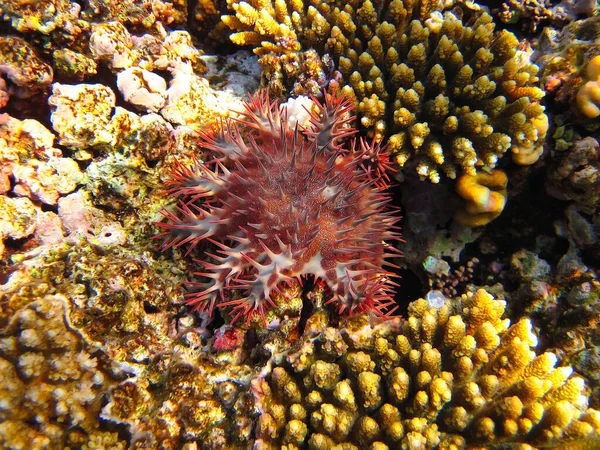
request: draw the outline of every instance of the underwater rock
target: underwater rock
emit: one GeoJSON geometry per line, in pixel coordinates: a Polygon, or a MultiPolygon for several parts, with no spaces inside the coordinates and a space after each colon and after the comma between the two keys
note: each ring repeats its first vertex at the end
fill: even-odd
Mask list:
{"type": "Polygon", "coordinates": [[[594,214],[600,207],[600,145],[597,140],[591,137],[586,137],[575,142],[573,146],[556,158],[548,172],[548,177],[546,181],[546,191],[550,195],[561,200],[572,200],[583,213],[594,214]]]}
{"type": "MultiPolygon", "coordinates": [[[[0,329],[0,394],[3,406],[0,411],[0,446],[7,449],[28,448],[68,448],[78,436],[70,430],[79,429],[85,444],[88,440],[101,438],[98,428],[99,403],[96,399],[116,382],[111,375],[105,358],[99,356],[95,348],[85,344],[77,332],[73,331],[68,318],[69,300],[61,294],[43,295],[24,306],[8,320],[3,320],[0,329]]],[[[119,441],[116,434],[108,434],[105,438],[115,444],[119,441]]],[[[0,295],[5,298],[9,293],[0,287],[0,295]]]]}
{"type": "Polygon", "coordinates": [[[2,212],[0,215],[0,236],[3,240],[7,238],[16,239],[21,239],[32,235],[35,230],[37,211],[32,202],[27,198],[12,198],[2,195],[0,198],[0,209],[2,212]]]}
{"type": "Polygon", "coordinates": [[[160,76],[146,70],[138,68],[129,68],[117,74],[117,86],[126,101],[132,104],[137,108],[143,111],[150,112],[157,112],[164,106],[167,87],[166,81],[160,76]]]}
{"type": "Polygon", "coordinates": [[[89,195],[83,189],[79,191],[60,199],[58,203],[58,214],[62,222],[62,225],[68,235],[76,241],[82,236],[86,237],[88,241],[100,247],[105,247],[116,246],[124,244],[126,239],[127,234],[119,223],[106,219],[101,211],[95,208],[90,204],[89,195]]]}
{"type": "Polygon", "coordinates": [[[52,54],[54,67],[56,72],[56,76],[62,80],[66,80],[72,82],[81,82],[88,78],[97,74],[97,64],[93,59],[81,53],[76,52],[69,49],[57,49],[52,54]]]}
{"type": "Polygon", "coordinates": [[[82,31],[82,23],[78,20],[81,8],[79,3],[69,0],[42,0],[33,2],[25,0],[5,0],[0,7],[0,12],[4,20],[9,20],[12,27],[20,33],[26,33],[37,32],[47,35],[54,33],[60,33],[61,39],[71,43],[82,31]]]}
{"type": "Polygon", "coordinates": [[[88,21],[98,23],[104,23],[112,21],[117,21],[128,27],[135,29],[148,29],[153,30],[157,28],[161,28],[162,24],[177,28],[185,25],[187,21],[187,2],[180,0],[175,1],[171,0],[155,0],[149,1],[123,0],[116,2],[107,2],[103,0],[89,0],[83,6],[81,17],[88,21]]]}
{"type": "Polygon", "coordinates": [[[73,192],[82,181],[83,175],[76,162],[69,158],[63,157],[61,151],[53,146],[55,136],[39,122],[29,119],[22,121],[9,117],[0,127],[0,151],[1,173],[12,178],[12,194],[40,201],[48,205],[55,205],[60,196],[73,192]]]}
{"type": "Polygon", "coordinates": [[[68,85],[55,83],[48,103],[52,109],[50,118],[54,130],[58,135],[59,144],[76,149],[82,149],[110,143],[113,137],[108,126],[116,100],[114,92],[108,87],[101,84],[88,84],[68,85]]]}
{"type": "Polygon", "coordinates": [[[173,77],[168,86],[166,106],[159,112],[165,119],[174,124],[181,125],[192,125],[198,123],[201,119],[214,121],[219,117],[228,117],[231,110],[242,110],[242,104],[241,99],[226,92],[219,92],[211,89],[207,80],[197,75],[189,63],[179,62],[170,70],[173,77]]]}
{"type": "Polygon", "coordinates": [[[48,91],[53,80],[53,71],[51,66],[46,63],[36,54],[36,50],[28,43],[24,39],[11,36],[0,36],[0,74],[4,76],[8,84],[7,92],[21,99],[31,98],[37,95],[48,91]]]}
{"type": "Polygon", "coordinates": [[[434,308],[424,299],[411,303],[406,321],[371,322],[363,316],[346,319],[341,329],[323,328],[306,334],[298,344],[279,355],[274,355],[273,369],[252,380],[252,390],[261,414],[256,427],[256,448],[269,449],[287,445],[324,449],[338,445],[353,448],[460,449],[475,448],[500,449],[507,445],[522,444],[523,448],[558,448],[566,444],[590,449],[600,441],[600,412],[588,408],[583,379],[573,374],[571,366],[558,367],[556,354],[536,352],[538,340],[528,319],[522,319],[512,324],[504,315],[505,302],[495,299],[481,288],[434,308]]]}
{"type": "Polygon", "coordinates": [[[133,42],[129,33],[125,27],[119,22],[114,21],[105,23],[95,24],[92,27],[92,33],[89,40],[89,48],[94,58],[108,65],[109,68],[117,70],[129,67],[133,64],[133,57],[132,52],[133,42]]]}

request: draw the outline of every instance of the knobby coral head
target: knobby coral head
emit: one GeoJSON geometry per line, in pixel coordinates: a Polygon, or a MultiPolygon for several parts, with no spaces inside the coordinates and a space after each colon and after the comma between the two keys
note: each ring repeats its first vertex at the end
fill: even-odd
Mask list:
{"type": "Polygon", "coordinates": [[[326,94],[323,104],[313,98],[315,106],[305,127],[289,123],[287,110],[262,91],[248,101],[240,118],[224,120],[212,130],[200,133],[200,144],[214,158],[207,162],[195,161],[190,167],[178,162],[172,172],[170,193],[181,197],[176,212],[162,211],[165,221],[156,223],[164,231],[156,237],[163,238],[162,250],[187,245],[187,255],[202,241],[213,243],[214,253],[204,253],[207,260],[198,261],[205,269],[195,274],[207,281],[189,283],[196,291],[187,295],[187,303],[211,314],[216,306],[231,308],[234,321],[246,315],[248,323],[255,313],[264,318],[265,311],[274,305],[273,294],[295,279],[311,275],[326,282],[332,294],[329,303],[336,303],[339,312],[373,311],[379,315],[389,314],[394,309],[392,273],[384,267],[396,267],[388,260],[400,253],[390,242],[399,239],[398,216],[387,193],[389,161],[385,148],[376,143],[353,139],[348,149],[343,145],[355,131],[350,127],[352,106],[347,98],[326,94]]]}

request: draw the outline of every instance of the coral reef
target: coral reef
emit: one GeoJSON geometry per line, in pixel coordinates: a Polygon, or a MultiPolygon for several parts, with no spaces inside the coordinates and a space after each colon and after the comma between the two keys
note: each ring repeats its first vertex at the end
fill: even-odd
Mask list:
{"type": "Polygon", "coordinates": [[[526,165],[534,163],[542,153],[548,122],[540,101],[544,94],[537,86],[537,67],[529,62],[526,54],[518,50],[518,39],[508,31],[495,33],[492,18],[486,13],[474,13],[442,12],[440,2],[394,1],[384,6],[367,1],[348,4],[316,5],[290,2],[235,2],[231,5],[236,14],[223,17],[224,22],[235,31],[231,36],[233,42],[242,45],[253,45],[275,86],[271,89],[276,93],[286,92],[280,81],[293,73],[287,66],[300,67],[309,46],[321,54],[321,66],[313,62],[314,85],[321,84],[326,58],[332,58],[342,80],[334,80],[333,86],[343,85],[342,92],[355,98],[358,106],[360,124],[376,137],[389,136],[389,147],[400,167],[413,166],[420,177],[439,183],[442,174],[454,178],[463,173],[474,175],[481,169],[491,170],[509,148],[516,163],[526,165]]]}
{"type": "Polygon", "coordinates": [[[189,447],[181,447],[182,442],[208,449],[248,449],[253,437],[253,399],[248,389],[248,384],[253,372],[249,365],[218,363],[213,362],[197,350],[184,352],[180,349],[180,354],[170,362],[165,358],[157,361],[138,377],[129,379],[110,390],[108,403],[100,414],[104,419],[127,426],[132,435],[131,448],[146,448],[172,450],[189,447]]]}
{"type": "MultiPolygon", "coordinates": [[[[435,280],[450,273],[451,266],[465,264],[464,251],[479,240],[485,231],[485,227],[473,227],[462,225],[453,219],[457,211],[464,210],[466,202],[446,183],[435,184],[422,182],[416,177],[407,177],[400,186],[402,194],[402,211],[410,211],[410,215],[405,213],[402,224],[402,233],[403,241],[398,244],[404,256],[399,260],[399,264],[418,277],[421,287],[433,288],[435,280]]],[[[406,283],[409,287],[414,281],[406,283]]],[[[403,281],[400,286],[406,286],[403,281]]]]}
{"type": "Polygon", "coordinates": [[[54,147],[55,136],[38,121],[29,119],[23,121],[8,117],[0,126],[0,177],[3,181],[0,190],[0,202],[2,206],[0,216],[0,257],[4,248],[3,242],[9,239],[15,240],[27,238],[35,234],[38,244],[48,244],[61,239],[63,235],[55,227],[58,217],[53,211],[43,211],[40,204],[55,206],[61,197],[74,191],[82,181],[83,175],[75,161],[62,155],[62,151],[54,147]]]}
{"type": "Polygon", "coordinates": [[[0,6],[0,13],[4,20],[9,20],[13,28],[21,33],[38,32],[46,35],[53,34],[60,35],[60,39],[65,43],[70,43],[83,31],[81,25],[83,25],[78,20],[81,7],[78,3],[67,0],[45,0],[33,2],[18,0],[6,0],[0,6]]]}
{"type": "MultiPolygon", "coordinates": [[[[248,384],[260,368],[245,364],[248,354],[234,345],[217,344],[218,332],[213,339],[201,319],[178,307],[182,302],[180,291],[183,273],[173,273],[172,262],[164,258],[156,260],[148,249],[140,251],[123,241],[111,242],[90,236],[84,230],[98,219],[74,217],[75,206],[66,208],[72,217],[61,216],[75,243],[55,245],[24,255],[6,283],[0,286],[0,395],[2,399],[0,437],[1,448],[149,448],[178,449],[185,442],[197,445],[207,439],[212,443],[204,448],[245,448],[252,437],[254,409],[248,384]]],[[[90,206],[85,204],[81,215],[89,212],[90,206]]]]}
{"type": "Polygon", "coordinates": [[[176,28],[186,23],[187,19],[187,2],[180,0],[160,0],[146,1],[128,0],[112,3],[99,0],[91,0],[85,4],[85,9],[82,10],[81,17],[89,22],[106,23],[113,21],[117,22],[129,27],[136,28],[152,29],[161,28],[163,24],[176,28]]]}
{"type": "MultiPolygon", "coordinates": [[[[257,86],[256,77],[230,65],[226,78],[218,69],[211,75],[222,82],[218,92],[201,76],[206,70],[190,34],[184,31],[167,31],[150,17],[145,25],[133,16],[121,22],[91,23],[75,18],[78,28],[68,39],[69,22],[60,22],[63,2],[28,2],[24,13],[31,11],[28,42],[44,42],[43,48],[20,39],[2,37],[2,79],[0,83],[0,102],[9,112],[0,116],[0,359],[2,367],[0,401],[0,447],[9,449],[78,448],[126,449],[145,441],[147,448],[180,448],[183,441],[197,446],[206,437],[214,438],[215,448],[234,448],[219,438],[219,427],[208,430],[220,405],[229,417],[219,421],[222,433],[240,445],[252,429],[251,405],[235,408],[251,399],[243,387],[251,369],[223,352],[207,359],[203,350],[211,338],[201,319],[182,309],[181,285],[185,277],[186,261],[176,264],[160,255],[151,239],[153,223],[165,203],[157,189],[175,150],[182,156],[197,149],[191,124],[208,124],[242,103],[240,97],[257,86]],[[115,413],[125,411],[127,381],[156,399],[126,417],[115,413]],[[26,97],[31,107],[43,111],[45,121],[11,118],[31,115],[29,108],[19,111],[17,102],[26,97]],[[48,24],[46,31],[34,23],[36,6],[48,24]],[[184,391],[194,399],[187,405],[177,402],[184,391]],[[171,399],[163,395],[164,380],[172,391],[171,399]],[[51,15],[54,3],[57,21],[54,28],[51,15]],[[189,385],[193,383],[198,395],[190,395],[189,385]],[[194,376],[182,376],[193,365],[194,376]],[[164,423],[174,423],[167,435],[164,423]],[[149,26],[151,34],[144,34],[141,27],[149,26]],[[226,93],[229,82],[238,84],[226,93]],[[54,75],[48,63],[52,58],[54,75]]],[[[161,2],[129,3],[87,2],[81,17],[103,19],[131,7],[160,8],[161,2]]],[[[4,10],[4,18],[16,17],[20,12],[4,10]]]]}
{"type": "Polygon", "coordinates": [[[89,53],[96,62],[105,64],[112,70],[116,72],[136,66],[149,71],[171,69],[178,64],[190,64],[196,73],[201,74],[204,70],[203,64],[200,58],[201,53],[192,43],[192,37],[188,32],[179,30],[168,32],[163,29],[155,35],[146,33],[142,37],[133,35],[120,22],[96,23],[91,28],[91,32],[88,45],[89,53]]]}
{"type": "MultiPolygon", "coordinates": [[[[441,294],[444,298],[450,298],[459,297],[462,293],[466,292],[468,286],[473,284],[475,274],[478,270],[480,262],[478,258],[470,258],[466,264],[462,265],[455,269],[451,270],[449,265],[444,260],[434,260],[441,264],[446,263],[445,270],[440,271],[434,270],[429,270],[433,276],[430,285],[431,289],[428,294],[435,295],[441,294]]],[[[424,297],[432,303],[428,296],[424,297]]],[[[429,262],[426,259],[424,266],[429,262]]],[[[427,270],[432,268],[426,267],[427,270]]]]}
{"type": "Polygon", "coordinates": [[[528,319],[522,319],[513,324],[503,317],[505,304],[482,289],[435,308],[423,299],[411,303],[407,321],[372,325],[364,316],[347,319],[342,329],[307,325],[308,336],[295,348],[285,353],[270,373],[253,380],[252,385],[261,413],[257,426],[258,448],[297,448],[307,445],[311,449],[342,448],[363,448],[450,449],[477,448],[498,449],[514,446],[521,448],[595,448],[600,440],[600,412],[587,407],[583,378],[573,375],[570,367],[556,367],[557,357],[552,352],[539,353],[535,350],[538,340],[528,319]]]}
{"type": "Polygon", "coordinates": [[[71,82],[82,82],[87,78],[97,74],[97,64],[92,58],[83,54],[67,49],[59,49],[52,52],[53,62],[53,66],[56,72],[57,78],[71,82]]]}
{"type": "Polygon", "coordinates": [[[520,23],[528,30],[533,32],[537,31],[539,27],[552,20],[552,14],[545,0],[526,0],[522,1],[514,0],[507,0],[502,3],[500,7],[493,11],[494,15],[498,17],[503,22],[507,24],[513,24],[520,23]]]}
{"type": "Polygon", "coordinates": [[[164,106],[167,88],[166,80],[155,73],[139,68],[129,68],[118,74],[117,79],[117,86],[126,101],[147,112],[157,112],[164,106]]]}
{"type": "Polygon", "coordinates": [[[0,433],[1,449],[243,449],[254,448],[413,449],[600,448],[600,213],[598,209],[598,80],[600,29],[596,0],[500,0],[479,4],[469,0],[328,0],[160,0],[90,1],[61,0],[5,0],[0,3],[0,433]],[[186,217],[217,231],[209,237],[172,232],[186,217]],[[257,90],[261,80],[272,96],[288,100],[280,105],[259,94],[245,107],[242,100],[257,90]],[[167,252],[153,239],[159,219],[164,222],[167,252]],[[398,239],[396,203],[404,210],[402,239],[398,239]],[[386,191],[392,177],[402,184],[386,191]],[[185,304],[196,300],[203,313],[185,304]]]}
{"type": "Polygon", "coordinates": [[[59,144],[80,149],[84,149],[110,143],[113,137],[110,129],[109,124],[116,101],[113,91],[108,87],[101,84],[62,85],[56,82],[53,86],[53,95],[47,100],[52,109],[51,120],[54,130],[59,136],[59,144]]]}
{"type": "Polygon", "coordinates": [[[564,23],[572,21],[581,16],[586,16],[590,17],[595,15],[598,7],[595,0],[563,0],[557,3],[546,0],[505,0],[500,7],[493,10],[493,14],[503,22],[510,25],[520,24],[524,30],[535,33],[545,26],[551,23],[563,25],[564,23]]]}
{"type": "Polygon", "coordinates": [[[558,236],[568,241],[568,249],[556,255],[546,250],[543,258],[533,251],[522,249],[511,255],[508,274],[511,278],[504,283],[513,283],[519,288],[509,293],[511,309],[521,315],[526,315],[532,319],[540,330],[544,347],[552,349],[564,363],[572,366],[576,372],[588,380],[590,403],[597,409],[600,405],[600,380],[594,373],[600,365],[598,358],[600,310],[600,277],[597,269],[600,240],[596,226],[584,215],[579,212],[576,205],[571,205],[566,209],[563,220],[557,220],[554,225],[558,236]],[[557,259],[556,264],[550,264],[553,257],[557,259]]]}
{"type": "Polygon", "coordinates": [[[239,121],[228,120],[212,131],[201,134],[201,145],[215,155],[208,165],[195,160],[191,166],[181,163],[174,168],[170,192],[183,196],[177,212],[163,211],[166,221],[156,224],[165,231],[156,237],[164,238],[163,249],[188,245],[187,255],[202,241],[207,240],[218,247],[217,254],[209,254],[213,260],[201,262],[205,270],[196,274],[211,280],[204,283],[190,283],[201,290],[188,295],[188,303],[212,314],[215,306],[232,306],[233,323],[240,317],[247,317],[247,324],[257,314],[266,324],[265,313],[274,303],[271,291],[278,291],[282,283],[309,274],[326,282],[340,311],[373,310],[383,314],[393,303],[390,294],[392,273],[383,268],[397,252],[388,242],[399,238],[394,226],[398,219],[387,206],[391,199],[386,195],[388,154],[377,144],[360,140],[350,150],[343,147],[343,139],[355,131],[346,125],[350,120],[351,107],[347,99],[327,95],[324,104],[317,103],[303,132],[288,120],[288,111],[263,93],[250,99],[239,121]],[[243,290],[242,298],[227,300],[224,291],[243,290]]]}

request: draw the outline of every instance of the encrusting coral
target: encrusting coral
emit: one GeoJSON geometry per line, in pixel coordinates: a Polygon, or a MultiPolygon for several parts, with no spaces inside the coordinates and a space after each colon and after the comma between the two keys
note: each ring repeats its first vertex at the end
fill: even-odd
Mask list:
{"type": "Polygon", "coordinates": [[[358,105],[360,124],[378,139],[389,135],[389,148],[400,168],[410,163],[420,177],[438,183],[442,175],[454,178],[463,173],[474,175],[481,169],[491,170],[509,148],[516,163],[526,165],[534,163],[542,153],[548,122],[540,101],[545,93],[538,86],[537,67],[529,62],[526,54],[518,50],[519,40],[507,30],[495,33],[491,15],[459,10],[442,12],[441,1],[394,0],[389,3],[365,1],[323,3],[319,2],[254,0],[249,2],[235,0],[231,6],[236,15],[225,15],[222,20],[235,31],[230,37],[235,44],[256,46],[255,51],[261,58],[272,91],[279,94],[295,84],[286,78],[297,73],[294,68],[304,63],[308,49],[315,49],[321,57],[321,68],[313,62],[314,84],[318,86],[331,58],[341,80],[332,80],[331,86],[343,85],[342,92],[355,98],[358,105]]]}
{"type": "MultiPolygon", "coordinates": [[[[43,449],[74,448],[95,440],[103,442],[104,448],[125,449],[125,443],[119,440],[117,434],[99,430],[98,416],[101,404],[96,399],[116,382],[111,376],[107,359],[83,343],[82,339],[68,324],[69,301],[64,295],[40,295],[38,299],[19,310],[7,321],[3,319],[0,328],[0,397],[2,401],[0,411],[0,447],[8,449],[43,449]]],[[[2,312],[9,310],[5,305],[2,312]]]]}
{"type": "Polygon", "coordinates": [[[363,315],[348,318],[340,328],[328,328],[316,313],[308,321],[304,339],[293,349],[276,358],[273,370],[252,381],[253,391],[261,412],[256,432],[258,438],[255,448],[264,449],[279,448],[346,449],[492,449],[515,448],[531,450],[538,448],[593,449],[600,443],[600,412],[587,408],[584,379],[573,375],[571,367],[555,367],[558,359],[554,353],[536,353],[537,338],[528,319],[522,319],[513,324],[503,318],[505,302],[495,299],[481,288],[436,308],[423,299],[411,303],[407,319],[373,324],[363,315]]]}
{"type": "Polygon", "coordinates": [[[456,212],[454,217],[456,221],[464,225],[473,226],[471,227],[485,225],[498,217],[505,207],[507,194],[506,189],[508,181],[506,174],[500,170],[495,170],[488,174],[481,172],[475,175],[463,175],[457,180],[456,187],[456,192],[466,201],[465,206],[456,212]]]}
{"type": "Polygon", "coordinates": [[[253,373],[253,367],[243,364],[216,364],[206,352],[177,346],[178,353],[174,359],[158,357],[140,377],[127,379],[109,391],[107,404],[103,409],[101,415],[103,419],[126,425],[133,436],[130,448],[171,450],[200,448],[213,449],[248,449],[252,438],[254,416],[253,399],[247,385],[253,373]]]}
{"type": "MultiPolygon", "coordinates": [[[[248,384],[257,369],[231,357],[224,351],[211,353],[206,347],[209,335],[198,317],[175,306],[183,303],[180,287],[182,279],[168,259],[155,260],[150,251],[137,252],[149,239],[129,249],[127,244],[110,245],[80,235],[75,246],[65,240],[50,248],[36,249],[34,255],[19,255],[21,262],[0,290],[0,449],[94,449],[121,450],[128,448],[181,449],[208,439],[212,443],[204,448],[246,449],[252,434],[254,410],[248,384]]],[[[68,214],[77,215],[71,206],[68,214]]]]}
{"type": "Polygon", "coordinates": [[[349,126],[351,106],[347,98],[326,95],[324,104],[317,103],[305,127],[292,123],[289,110],[272,101],[264,91],[248,101],[240,119],[223,121],[219,127],[201,134],[200,146],[212,152],[213,158],[207,164],[195,160],[191,166],[180,163],[173,171],[171,193],[184,196],[178,207],[178,213],[163,211],[166,221],[156,224],[165,231],[156,237],[165,238],[162,249],[188,244],[188,254],[202,241],[212,242],[218,248],[215,254],[208,253],[212,261],[202,261],[205,270],[196,274],[209,280],[189,284],[201,289],[188,295],[188,303],[211,313],[216,305],[232,307],[233,322],[244,315],[249,323],[254,315],[261,316],[274,304],[273,295],[283,284],[309,274],[327,283],[340,312],[371,310],[383,314],[394,304],[390,292],[393,274],[383,268],[398,251],[388,243],[399,237],[394,224],[399,220],[388,206],[391,198],[386,194],[388,155],[380,145],[359,140],[349,150],[343,146],[345,137],[355,132],[349,126]],[[227,299],[224,292],[244,291],[241,298],[227,299]]]}

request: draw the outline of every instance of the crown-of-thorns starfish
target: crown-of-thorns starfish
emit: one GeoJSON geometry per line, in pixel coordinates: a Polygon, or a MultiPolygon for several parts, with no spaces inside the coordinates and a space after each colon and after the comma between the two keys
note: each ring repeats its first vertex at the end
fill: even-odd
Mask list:
{"type": "Polygon", "coordinates": [[[246,315],[248,322],[255,313],[264,318],[265,311],[275,303],[272,295],[292,280],[308,275],[324,281],[332,292],[330,303],[336,303],[340,313],[371,310],[380,315],[389,314],[393,309],[392,288],[398,285],[390,279],[394,276],[385,266],[396,267],[388,260],[401,253],[389,243],[399,239],[396,210],[390,207],[390,197],[387,193],[389,161],[385,148],[378,143],[348,138],[356,131],[350,127],[352,104],[344,97],[326,94],[323,104],[313,98],[315,107],[305,128],[289,123],[286,109],[271,101],[264,91],[247,101],[239,119],[223,119],[213,130],[200,133],[200,144],[214,158],[207,162],[194,161],[191,167],[178,162],[173,168],[170,193],[181,197],[176,212],[162,211],[166,221],[156,223],[164,231],[156,237],[165,238],[161,248],[187,246],[187,255],[202,241],[211,243],[216,251],[205,254],[208,260],[198,261],[205,269],[195,274],[206,281],[188,283],[195,291],[187,295],[187,303],[202,311],[213,312],[215,306],[232,308],[233,322],[246,315]],[[225,295],[228,290],[239,291],[233,298],[225,295]],[[343,146],[349,140],[349,149],[343,146]]]}

